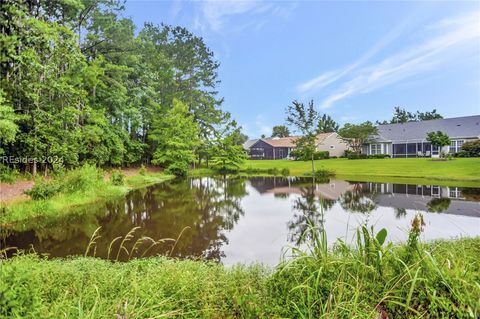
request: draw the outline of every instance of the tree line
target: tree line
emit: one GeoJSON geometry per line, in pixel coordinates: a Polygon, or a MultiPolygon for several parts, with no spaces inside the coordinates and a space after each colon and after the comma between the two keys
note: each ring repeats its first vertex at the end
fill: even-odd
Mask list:
{"type": "Polygon", "coordinates": [[[122,16],[124,2],[120,0],[5,0],[0,3],[1,61],[0,112],[0,157],[30,158],[28,163],[2,163],[36,174],[39,169],[46,171],[57,166],[73,167],[87,162],[102,166],[127,166],[142,163],[151,163],[161,165],[177,174],[184,174],[191,163],[203,161],[226,167],[236,165],[232,159],[242,159],[241,144],[245,138],[236,122],[232,120],[230,114],[221,109],[223,99],[218,97],[218,62],[203,40],[183,27],[147,23],[137,32],[132,20],[122,16]],[[42,158],[59,158],[61,162],[41,161],[42,158]]]}
{"type": "MultiPolygon", "coordinates": [[[[379,125],[412,122],[439,119],[444,117],[435,110],[423,112],[418,111],[414,112],[410,112],[401,107],[395,107],[393,116],[391,120],[376,121],[375,124],[379,125]]],[[[316,130],[317,133],[322,133],[339,132],[340,126],[329,114],[321,114],[315,112],[316,130]]],[[[277,137],[281,138],[290,136],[291,132],[288,126],[284,125],[277,125],[272,128],[271,138],[277,137]]],[[[362,122],[360,126],[367,127],[374,126],[371,121],[362,122]]],[[[289,114],[291,106],[287,106],[287,117],[288,119],[289,114]]],[[[344,126],[350,127],[355,124],[347,123],[344,126]]],[[[299,102],[295,101],[291,103],[294,105],[299,102]]],[[[287,119],[287,123],[291,124],[289,120],[287,119]]]]}

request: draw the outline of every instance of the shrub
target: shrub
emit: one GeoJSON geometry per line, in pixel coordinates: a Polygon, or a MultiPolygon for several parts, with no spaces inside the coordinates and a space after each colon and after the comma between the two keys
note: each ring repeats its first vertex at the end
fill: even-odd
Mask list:
{"type": "Polygon", "coordinates": [[[371,159],[379,159],[390,158],[390,155],[386,154],[375,154],[371,155],[368,155],[368,158],[371,159]]]}
{"type": "Polygon", "coordinates": [[[333,159],[339,158],[336,156],[331,156],[328,158],[333,159]]]}
{"type": "MultiPolygon", "coordinates": [[[[304,156],[306,155],[300,151],[295,149],[290,152],[290,156],[294,158],[296,160],[298,160],[307,161],[312,159],[308,156],[304,156]]],[[[316,151],[314,154],[314,160],[327,159],[329,158],[329,152],[327,151],[316,151]]]]}
{"type": "Polygon", "coordinates": [[[346,157],[347,159],[349,155],[353,153],[355,153],[351,150],[347,150],[349,149],[345,150],[343,156],[341,157],[346,157]]]}
{"type": "Polygon", "coordinates": [[[315,151],[314,158],[315,160],[324,159],[328,159],[329,157],[329,152],[327,151],[317,151],[316,153],[315,151]]]}
{"type": "Polygon", "coordinates": [[[143,176],[146,174],[146,170],[144,165],[142,164],[139,170],[139,174],[143,176]]]}
{"type": "Polygon", "coordinates": [[[171,164],[170,164],[165,171],[166,171],[167,174],[169,174],[181,177],[186,176],[189,168],[188,163],[180,162],[176,162],[171,164]]]}
{"type": "Polygon", "coordinates": [[[276,168],[271,168],[267,170],[267,173],[271,175],[279,175],[280,173],[279,169],[275,167],[276,168]]]}
{"type": "Polygon", "coordinates": [[[48,181],[43,179],[37,179],[34,185],[31,189],[24,192],[34,200],[43,200],[48,199],[60,192],[61,186],[57,181],[53,180],[48,181]]]}
{"type": "Polygon", "coordinates": [[[102,173],[97,169],[95,165],[86,164],[81,167],[77,169],[69,171],[64,175],[57,178],[57,180],[61,180],[59,182],[61,186],[61,191],[65,193],[71,193],[79,191],[86,191],[96,187],[102,178],[102,173]]]}
{"type": "Polygon", "coordinates": [[[125,176],[121,171],[117,170],[115,171],[114,171],[110,177],[110,180],[113,185],[120,186],[124,185],[124,180],[125,176]]]}
{"type": "Polygon", "coordinates": [[[473,141],[465,142],[462,146],[461,151],[464,156],[461,157],[480,157],[480,140],[477,140],[473,141]]]}
{"type": "Polygon", "coordinates": [[[15,169],[13,169],[7,166],[1,165],[0,166],[0,182],[13,183],[19,175],[19,172],[15,169]]]}
{"type": "Polygon", "coordinates": [[[348,154],[347,158],[352,160],[357,159],[367,159],[367,155],[366,154],[358,153],[351,153],[349,154],[348,154]]]}
{"type": "Polygon", "coordinates": [[[287,168],[283,168],[281,171],[281,175],[286,177],[287,176],[291,175],[290,174],[290,170],[287,168]]]}

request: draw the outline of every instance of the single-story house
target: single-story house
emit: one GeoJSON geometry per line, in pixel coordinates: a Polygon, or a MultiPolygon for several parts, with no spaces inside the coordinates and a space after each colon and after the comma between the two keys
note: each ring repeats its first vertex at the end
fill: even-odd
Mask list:
{"type": "MultiPolygon", "coordinates": [[[[281,159],[290,158],[290,152],[296,148],[295,142],[299,137],[291,136],[293,137],[288,137],[280,138],[276,137],[259,139],[252,143],[248,140],[244,145],[244,147],[249,148],[250,159],[281,159]]],[[[316,143],[317,143],[317,151],[328,151],[330,156],[342,156],[348,147],[348,146],[340,137],[337,133],[322,133],[317,135],[316,143]]]]}
{"type": "Polygon", "coordinates": [[[450,153],[454,154],[460,150],[463,143],[472,140],[480,139],[480,115],[471,116],[415,122],[410,122],[393,124],[377,125],[378,134],[372,137],[371,141],[363,146],[362,152],[367,155],[386,154],[392,157],[438,157],[441,152],[450,153]],[[451,144],[445,147],[441,150],[437,147],[433,147],[426,139],[428,133],[434,131],[440,131],[450,136],[451,144]]]}

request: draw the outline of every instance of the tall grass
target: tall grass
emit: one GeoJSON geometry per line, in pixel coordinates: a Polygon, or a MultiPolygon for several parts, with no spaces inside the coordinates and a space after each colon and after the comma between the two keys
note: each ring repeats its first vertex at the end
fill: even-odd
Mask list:
{"type": "MultiPolygon", "coordinates": [[[[358,229],[355,248],[338,241],[333,247],[328,247],[326,234],[323,228],[310,224],[306,234],[310,241],[306,249],[292,249],[293,257],[270,269],[258,265],[229,267],[207,262],[169,259],[164,257],[135,259],[142,256],[141,251],[154,243],[154,239],[142,237],[134,241],[136,227],[126,235],[113,240],[109,247],[110,261],[87,257],[48,260],[35,255],[28,254],[1,261],[0,274],[0,318],[113,318],[174,318],[436,318],[478,318],[480,314],[480,238],[433,242],[426,244],[419,243],[419,236],[424,226],[420,214],[412,222],[409,239],[406,243],[395,246],[387,242],[388,232],[384,229],[376,231],[372,228],[362,227],[358,229]],[[129,262],[118,262],[122,257],[129,262]]],[[[92,235],[84,256],[95,256],[96,241],[102,232],[98,228],[92,235]]]]}
{"type": "Polygon", "coordinates": [[[282,316],[290,316],[294,314],[300,318],[372,318],[383,315],[393,318],[478,318],[480,311],[479,259],[480,255],[479,239],[450,242],[436,242],[426,245],[420,243],[418,239],[424,225],[422,215],[417,215],[413,221],[407,243],[397,246],[386,242],[387,230],[383,229],[377,232],[364,226],[358,229],[356,236],[356,247],[351,247],[339,241],[331,251],[327,249],[325,232],[310,227],[309,231],[315,233],[309,247],[306,251],[295,250],[295,257],[281,264],[269,282],[271,295],[276,303],[282,316]]]}

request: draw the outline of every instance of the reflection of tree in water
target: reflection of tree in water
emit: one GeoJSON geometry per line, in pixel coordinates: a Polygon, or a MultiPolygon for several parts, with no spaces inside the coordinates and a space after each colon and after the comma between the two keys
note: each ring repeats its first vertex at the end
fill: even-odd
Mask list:
{"type": "Polygon", "coordinates": [[[293,220],[288,223],[289,235],[289,241],[298,246],[313,239],[314,233],[312,232],[318,233],[324,229],[324,212],[330,209],[335,204],[335,200],[328,199],[321,197],[315,195],[315,185],[307,187],[302,187],[300,197],[295,200],[292,208],[294,212],[293,220]]]}
{"type": "Polygon", "coordinates": [[[431,212],[441,213],[442,212],[448,210],[449,207],[451,203],[451,200],[448,198],[435,198],[433,199],[427,203],[428,211],[431,212]]]}
{"type": "Polygon", "coordinates": [[[403,219],[405,217],[407,213],[405,208],[394,208],[394,211],[396,219],[403,219]]]}
{"type": "MultiPolygon", "coordinates": [[[[173,255],[179,257],[202,256],[219,261],[222,255],[220,248],[227,241],[223,232],[232,228],[244,213],[240,204],[240,199],[247,195],[245,181],[241,179],[223,179],[201,178],[189,180],[176,180],[145,189],[134,191],[121,199],[96,208],[86,208],[94,211],[77,217],[60,220],[43,228],[17,233],[13,239],[17,245],[27,248],[32,242],[37,252],[51,252],[53,256],[61,256],[84,253],[91,235],[98,226],[102,226],[100,233],[101,237],[97,241],[97,256],[106,256],[109,243],[118,236],[125,236],[134,226],[142,227],[136,233],[134,240],[141,236],[149,236],[156,240],[163,238],[177,238],[185,227],[189,227],[176,245],[173,255]]],[[[162,253],[171,249],[171,243],[151,249],[150,253],[162,253]]],[[[120,244],[118,240],[113,248],[115,252],[120,244]]]]}
{"type": "Polygon", "coordinates": [[[343,209],[350,212],[359,212],[365,214],[369,213],[377,208],[377,204],[376,204],[373,199],[377,193],[371,192],[367,189],[361,183],[353,184],[353,189],[345,192],[340,198],[339,201],[340,204],[343,209]]]}

